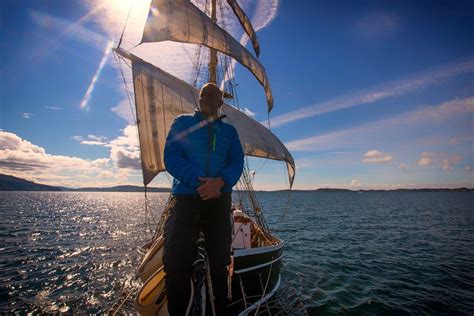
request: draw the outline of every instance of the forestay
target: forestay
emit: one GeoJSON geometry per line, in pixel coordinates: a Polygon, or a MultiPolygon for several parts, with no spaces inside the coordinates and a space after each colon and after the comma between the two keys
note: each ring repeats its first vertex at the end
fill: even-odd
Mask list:
{"type": "MultiPolygon", "coordinates": [[[[136,108],[144,183],[146,185],[160,172],[165,170],[163,158],[165,140],[172,122],[178,115],[193,113],[198,106],[199,90],[177,78],[127,52],[116,48],[116,52],[132,61],[132,68],[136,108]]],[[[244,155],[286,161],[291,188],[295,173],[295,166],[293,158],[282,142],[270,131],[261,124],[240,111],[224,103],[221,111],[227,115],[227,120],[237,129],[242,147],[245,154],[244,155]]]]}
{"type": "Polygon", "coordinates": [[[234,58],[251,71],[264,88],[267,99],[268,111],[271,111],[273,104],[273,98],[271,90],[264,68],[254,56],[228,33],[211,20],[208,16],[188,0],[153,0],[151,4],[142,39],[142,43],[152,42],[171,41],[204,45],[234,58]]]}

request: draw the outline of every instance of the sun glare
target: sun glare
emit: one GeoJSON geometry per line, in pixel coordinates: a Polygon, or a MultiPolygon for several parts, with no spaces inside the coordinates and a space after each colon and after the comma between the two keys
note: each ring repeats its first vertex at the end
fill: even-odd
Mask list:
{"type": "Polygon", "coordinates": [[[139,9],[148,8],[150,4],[151,0],[103,0],[103,4],[107,7],[112,9],[115,11],[119,11],[116,13],[124,14],[122,13],[128,14],[128,13],[132,7],[132,10],[139,9]]]}

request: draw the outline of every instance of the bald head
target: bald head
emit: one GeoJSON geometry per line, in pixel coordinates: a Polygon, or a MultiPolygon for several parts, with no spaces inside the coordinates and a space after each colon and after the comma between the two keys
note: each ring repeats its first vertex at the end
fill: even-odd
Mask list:
{"type": "Polygon", "coordinates": [[[220,107],[223,103],[222,98],[222,93],[216,84],[212,83],[206,83],[201,89],[200,94],[199,103],[202,114],[207,117],[216,116],[220,107]]]}

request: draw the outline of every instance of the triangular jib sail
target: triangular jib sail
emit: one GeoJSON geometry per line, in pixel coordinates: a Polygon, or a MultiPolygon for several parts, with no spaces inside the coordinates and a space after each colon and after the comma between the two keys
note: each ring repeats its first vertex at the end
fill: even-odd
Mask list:
{"type": "MultiPolygon", "coordinates": [[[[215,23],[203,12],[188,0],[153,0],[151,4],[142,39],[142,43],[152,42],[171,41],[204,45],[205,46],[214,49],[235,59],[251,71],[264,88],[267,100],[268,108],[270,112],[274,104],[271,89],[264,68],[256,58],[244,47],[229,34],[215,23]]],[[[250,30],[247,26],[245,29],[249,31],[253,30],[250,25],[250,30]]],[[[247,18],[245,24],[251,24],[247,18]]]]}
{"type": "MultiPolygon", "coordinates": [[[[178,115],[193,113],[195,108],[198,108],[198,102],[199,90],[179,79],[148,63],[135,56],[120,49],[115,49],[116,52],[132,61],[132,68],[140,146],[144,184],[146,185],[160,172],[165,170],[163,159],[164,146],[169,129],[173,121],[178,115]]],[[[288,174],[291,188],[295,173],[295,164],[292,156],[285,146],[275,135],[262,125],[242,112],[224,103],[222,109],[223,113],[227,115],[227,119],[232,123],[237,130],[245,155],[283,161],[287,162],[288,174]]]]}

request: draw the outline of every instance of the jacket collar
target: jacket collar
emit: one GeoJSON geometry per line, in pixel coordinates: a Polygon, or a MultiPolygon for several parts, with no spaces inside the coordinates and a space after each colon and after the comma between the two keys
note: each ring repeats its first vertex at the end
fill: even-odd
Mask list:
{"type": "MultiPolygon", "coordinates": [[[[207,120],[206,119],[200,110],[195,110],[194,114],[194,118],[195,118],[200,121],[205,120],[207,120]]],[[[218,118],[214,120],[214,122],[219,121],[220,121],[227,116],[225,114],[221,114],[218,118]]]]}

